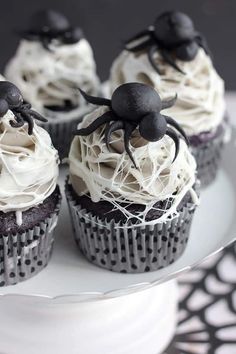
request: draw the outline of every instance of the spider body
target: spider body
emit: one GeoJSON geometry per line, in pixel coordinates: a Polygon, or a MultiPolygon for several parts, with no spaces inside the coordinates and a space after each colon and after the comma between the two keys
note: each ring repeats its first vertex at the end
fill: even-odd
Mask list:
{"type": "Polygon", "coordinates": [[[124,143],[125,149],[136,168],[136,165],[129,146],[129,141],[134,130],[139,127],[140,136],[149,141],[158,141],[167,135],[173,139],[176,147],[174,159],[175,160],[178,154],[179,148],[179,137],[175,130],[177,130],[182,136],[188,144],[188,140],[182,128],[172,118],[161,114],[161,110],[171,107],[176,102],[176,97],[168,101],[161,101],[161,98],[155,90],[149,86],[139,83],[127,83],[118,87],[114,92],[110,100],[105,98],[96,97],[88,95],[83,91],[79,90],[83,96],[89,103],[108,106],[110,110],[106,112],[89,125],[88,127],[77,130],[75,134],[78,135],[85,136],[93,133],[96,129],[105,124],[105,140],[108,150],[112,133],[121,129],[124,131],[124,143]]]}
{"type": "Polygon", "coordinates": [[[156,71],[161,74],[159,69],[155,61],[154,56],[157,49],[165,61],[178,71],[184,74],[182,70],[178,66],[174,60],[177,59],[184,61],[191,61],[196,57],[199,47],[202,47],[209,56],[210,52],[205,39],[200,33],[195,30],[192,20],[184,13],[173,11],[165,12],[156,19],[153,26],[139,33],[126,42],[126,49],[132,52],[136,52],[147,49],[148,58],[151,64],[156,71]]]}
{"type": "Polygon", "coordinates": [[[47,120],[38,113],[31,109],[31,105],[27,103],[24,103],[23,98],[19,89],[13,84],[7,81],[0,81],[0,118],[3,117],[7,112],[9,108],[15,116],[15,121],[10,121],[11,127],[17,128],[22,127],[26,122],[28,125],[28,133],[30,136],[33,132],[34,123],[33,118],[43,122],[47,122],[47,120]]]}
{"type": "Polygon", "coordinates": [[[78,42],[83,36],[82,30],[78,27],[72,27],[69,23],[66,17],[59,13],[55,11],[51,10],[44,10],[36,13],[32,16],[30,25],[28,30],[21,32],[22,37],[28,40],[32,41],[39,40],[42,44],[45,49],[50,50],[49,45],[53,40],[57,40],[64,44],[73,44],[78,42]]]}

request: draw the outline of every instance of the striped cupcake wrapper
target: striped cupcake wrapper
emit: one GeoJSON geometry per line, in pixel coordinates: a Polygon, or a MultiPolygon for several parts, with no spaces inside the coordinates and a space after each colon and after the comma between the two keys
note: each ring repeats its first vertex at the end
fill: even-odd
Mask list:
{"type": "Polygon", "coordinates": [[[188,241],[191,223],[196,206],[192,203],[186,203],[181,209],[176,217],[163,223],[157,223],[150,225],[143,226],[135,225],[131,227],[123,226],[113,220],[111,221],[103,220],[93,215],[80,207],[75,200],[66,183],[66,194],[70,212],[74,233],[75,240],[80,250],[89,261],[99,266],[115,272],[126,273],[139,273],[157,270],[167,266],[175,261],[181,256],[185,249],[188,241]]]}
{"type": "Polygon", "coordinates": [[[81,116],[80,116],[75,119],[66,121],[66,120],[59,122],[61,121],[43,123],[41,125],[49,134],[51,136],[52,142],[54,146],[58,151],[59,156],[61,160],[66,157],[68,157],[70,146],[72,140],[74,135],[73,134],[82,118],[81,116]]]}
{"type": "Polygon", "coordinates": [[[14,285],[15,284],[28,279],[40,272],[49,262],[52,252],[54,240],[54,229],[57,223],[58,215],[60,209],[61,197],[60,197],[53,213],[48,217],[32,228],[21,233],[0,235],[0,286],[14,285]]]}
{"type": "Polygon", "coordinates": [[[230,131],[230,127],[228,122],[225,122],[224,127],[220,135],[205,143],[203,143],[196,147],[191,145],[191,151],[196,160],[197,164],[197,176],[201,182],[201,187],[205,187],[212,183],[216,177],[219,167],[221,159],[223,148],[225,144],[225,138],[226,134],[230,131]]]}

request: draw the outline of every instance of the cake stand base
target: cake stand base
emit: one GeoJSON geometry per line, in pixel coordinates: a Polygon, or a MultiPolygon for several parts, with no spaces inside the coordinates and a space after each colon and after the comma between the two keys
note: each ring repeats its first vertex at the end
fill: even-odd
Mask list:
{"type": "Polygon", "coordinates": [[[21,296],[12,295],[12,301],[6,300],[5,296],[0,297],[0,312],[1,316],[0,327],[0,333],[1,353],[22,354],[63,354],[67,353],[74,354],[93,354],[97,353],[108,354],[160,354],[167,347],[173,336],[176,329],[178,292],[176,280],[172,280],[163,284],[132,294],[111,299],[105,299],[101,301],[89,301],[77,303],[71,299],[70,303],[58,303],[47,298],[44,299],[45,303],[42,307],[42,297],[37,307],[37,300],[21,296]]]}

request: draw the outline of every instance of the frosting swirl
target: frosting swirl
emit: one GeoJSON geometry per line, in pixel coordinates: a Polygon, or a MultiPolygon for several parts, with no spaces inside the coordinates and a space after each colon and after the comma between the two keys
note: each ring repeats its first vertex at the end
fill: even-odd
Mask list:
{"type": "Polygon", "coordinates": [[[91,93],[96,93],[98,89],[99,81],[96,75],[96,68],[91,47],[86,39],[82,39],[75,44],[65,45],[58,45],[52,42],[50,46],[51,51],[44,49],[40,42],[32,41],[22,40],[15,55],[10,61],[7,66],[5,72],[7,79],[15,84],[21,91],[24,98],[39,112],[45,115],[49,120],[52,119],[62,118],[78,117],[78,112],[86,110],[86,105],[77,88],[80,87],[91,93]],[[74,108],[65,113],[55,112],[45,107],[53,106],[64,107],[66,101],[74,108]]]}
{"type": "Polygon", "coordinates": [[[113,63],[111,71],[110,83],[112,92],[118,86],[123,83],[136,81],[148,84],[155,88],[163,99],[167,99],[177,93],[178,97],[176,104],[164,112],[177,120],[189,136],[198,134],[204,132],[215,130],[222,121],[224,116],[225,109],[224,92],[224,82],[219,76],[214,68],[210,57],[205,53],[203,49],[199,49],[197,55],[193,60],[188,62],[177,60],[176,62],[178,66],[185,74],[180,73],[163,60],[157,51],[155,59],[161,72],[161,76],[153,69],[147,57],[147,54],[143,52],[136,54],[124,50],[113,63]]]}
{"type": "MultiPolygon", "coordinates": [[[[138,217],[140,222],[145,222],[145,215],[158,201],[162,201],[168,198],[173,198],[173,202],[171,208],[167,210],[159,220],[161,222],[176,214],[178,205],[184,196],[189,190],[192,193],[194,201],[197,202],[197,198],[192,188],[195,182],[196,163],[183,139],[180,139],[180,149],[179,154],[174,163],[172,163],[174,157],[175,149],[173,141],[167,136],[156,142],[148,142],[142,139],[137,131],[131,139],[131,149],[138,168],[134,168],[133,164],[124,149],[121,133],[118,131],[113,134],[111,142],[111,151],[108,150],[103,139],[104,126],[97,129],[93,134],[86,136],[76,136],[72,143],[69,156],[70,172],[70,180],[74,189],[78,195],[89,194],[93,202],[104,200],[111,202],[125,214],[127,218],[132,217],[123,205],[132,203],[144,205],[146,210],[138,217]]],[[[106,111],[106,107],[100,107],[85,117],[79,127],[85,127],[106,111]]]]}
{"type": "Polygon", "coordinates": [[[41,203],[49,196],[50,196],[56,187],[59,170],[58,169],[58,158],[57,151],[53,148],[49,135],[43,128],[39,127],[35,124],[32,135],[28,135],[27,124],[20,128],[12,128],[9,121],[14,120],[14,115],[9,109],[7,113],[0,121],[0,212],[7,212],[14,211],[17,213],[24,211],[41,203]]]}

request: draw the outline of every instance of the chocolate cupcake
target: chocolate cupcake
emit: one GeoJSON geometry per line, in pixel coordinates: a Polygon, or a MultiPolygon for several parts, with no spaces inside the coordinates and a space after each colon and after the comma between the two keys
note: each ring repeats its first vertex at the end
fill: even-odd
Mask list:
{"type": "Polygon", "coordinates": [[[178,98],[176,104],[165,112],[173,117],[182,126],[188,136],[192,150],[197,162],[199,176],[203,185],[209,184],[216,176],[223,146],[228,138],[229,127],[226,116],[224,94],[224,83],[214,68],[207,43],[203,36],[195,30],[192,20],[185,14],[178,12],[166,12],[159,16],[152,26],[128,40],[124,49],[112,65],[110,78],[111,92],[118,86],[126,82],[138,81],[150,85],[155,88],[164,100],[178,92],[178,98]]]}
{"type": "Polygon", "coordinates": [[[138,83],[123,84],[115,90],[111,100],[89,96],[82,92],[88,101],[101,106],[84,118],[71,145],[69,157],[70,176],[66,183],[66,192],[76,241],[80,249],[87,259],[97,265],[113,271],[135,273],[155,270],[167,266],[181,256],[187,244],[191,222],[198,200],[198,196],[195,190],[196,184],[196,163],[187,146],[185,133],[172,118],[161,114],[160,111],[173,105],[176,100],[162,101],[154,89],[146,85],[138,83]]]}
{"type": "Polygon", "coordinates": [[[46,266],[50,258],[54,241],[53,232],[56,225],[61,199],[59,188],[57,184],[58,170],[58,153],[53,147],[48,133],[42,128],[35,124],[34,120],[44,121],[43,117],[31,109],[30,104],[24,104],[20,91],[12,83],[5,81],[0,81],[0,286],[16,284],[33,276],[46,266]]]}
{"type": "Polygon", "coordinates": [[[69,148],[72,138],[71,133],[77,126],[82,117],[90,108],[79,94],[78,87],[80,87],[92,94],[97,94],[99,89],[99,82],[96,72],[96,67],[91,46],[84,37],[81,29],[77,27],[73,27],[63,15],[51,10],[36,12],[32,17],[28,29],[20,32],[22,38],[16,53],[6,66],[5,74],[7,79],[15,83],[20,89],[26,101],[30,103],[34,108],[48,119],[48,123],[43,123],[43,127],[50,133],[53,142],[58,151],[61,158],[68,156],[69,148]]]}

